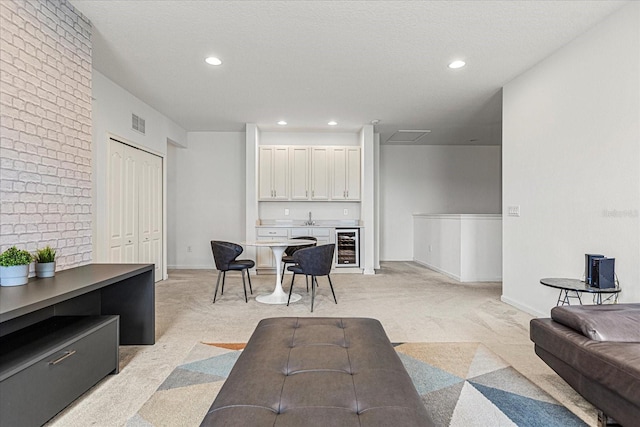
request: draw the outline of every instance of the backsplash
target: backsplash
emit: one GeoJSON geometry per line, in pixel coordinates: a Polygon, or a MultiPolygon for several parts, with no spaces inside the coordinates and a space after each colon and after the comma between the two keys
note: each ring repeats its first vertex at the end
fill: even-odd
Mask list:
{"type": "Polygon", "coordinates": [[[309,212],[311,212],[313,220],[360,220],[360,202],[260,202],[258,210],[260,220],[270,220],[283,219],[295,221],[308,219],[309,212]],[[285,209],[289,209],[289,216],[285,215],[285,209]],[[347,210],[347,215],[343,214],[345,209],[347,210]]]}

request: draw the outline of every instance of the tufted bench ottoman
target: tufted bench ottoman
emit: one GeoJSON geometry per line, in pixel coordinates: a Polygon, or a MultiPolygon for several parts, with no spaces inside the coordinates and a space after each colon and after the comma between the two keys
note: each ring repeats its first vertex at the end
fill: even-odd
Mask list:
{"type": "Polygon", "coordinates": [[[273,318],[260,321],[254,332],[200,426],[385,426],[434,426],[409,376],[387,337],[379,321],[365,318],[273,318]]]}

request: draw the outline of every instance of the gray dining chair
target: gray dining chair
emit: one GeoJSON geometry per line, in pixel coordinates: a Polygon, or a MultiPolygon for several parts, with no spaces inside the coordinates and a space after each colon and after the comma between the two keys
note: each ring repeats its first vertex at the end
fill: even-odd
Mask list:
{"type": "MultiPolygon", "coordinates": [[[[281,284],[284,278],[284,273],[287,267],[287,264],[295,264],[295,261],[293,259],[293,254],[298,250],[310,247],[316,246],[317,242],[317,238],[310,236],[298,236],[291,239],[292,240],[309,240],[315,242],[312,244],[304,245],[288,246],[285,250],[284,254],[282,258],[282,267],[281,284]]],[[[309,291],[307,283],[307,293],[309,291]]]]}
{"type": "Polygon", "coordinates": [[[252,293],[252,288],[249,269],[254,267],[255,263],[253,260],[245,259],[236,259],[243,251],[242,247],[234,243],[222,241],[211,241],[211,246],[215,264],[218,271],[218,276],[214,293],[213,303],[215,303],[221,275],[222,275],[222,284],[221,295],[223,295],[224,289],[224,285],[227,271],[240,271],[242,275],[243,287],[244,288],[245,302],[248,302],[245,279],[244,274],[246,269],[251,295],[252,293]]]}
{"type": "Polygon", "coordinates": [[[318,284],[317,279],[318,276],[327,276],[327,277],[335,303],[337,304],[337,301],[331,279],[330,274],[335,248],[335,244],[329,244],[297,250],[292,257],[296,264],[287,268],[294,273],[292,278],[287,305],[289,304],[296,274],[303,274],[308,277],[311,276],[312,295],[311,300],[311,312],[313,312],[316,289],[318,284]]]}

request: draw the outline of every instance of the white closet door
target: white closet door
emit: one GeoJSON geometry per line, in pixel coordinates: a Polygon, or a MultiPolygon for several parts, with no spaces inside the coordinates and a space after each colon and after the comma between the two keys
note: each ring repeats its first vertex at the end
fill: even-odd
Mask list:
{"type": "Polygon", "coordinates": [[[162,157],[128,146],[115,140],[110,140],[108,207],[109,219],[109,262],[120,263],[155,263],[155,280],[162,280],[163,264],[163,221],[162,216],[163,170],[162,157]]]}
{"type": "Polygon", "coordinates": [[[139,208],[139,222],[140,228],[139,251],[139,262],[144,263],[155,263],[155,277],[161,279],[162,275],[162,191],[162,159],[152,154],[141,151],[139,151],[140,165],[140,180],[138,204],[139,208]]]}
{"type": "Polygon", "coordinates": [[[108,199],[109,197],[110,251],[110,262],[131,263],[137,262],[138,246],[138,204],[137,200],[138,178],[138,165],[136,155],[136,150],[111,139],[109,177],[110,181],[108,199]]]}

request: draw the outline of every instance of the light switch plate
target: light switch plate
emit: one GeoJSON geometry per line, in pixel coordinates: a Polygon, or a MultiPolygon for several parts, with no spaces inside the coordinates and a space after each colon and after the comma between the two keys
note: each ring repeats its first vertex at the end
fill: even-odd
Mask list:
{"type": "Polygon", "coordinates": [[[520,206],[518,205],[516,206],[508,206],[508,216],[516,217],[520,217],[520,206]]]}
{"type": "Polygon", "coordinates": [[[289,215],[289,209],[284,209],[284,215],[287,216],[289,215]]]}
{"type": "Polygon", "coordinates": [[[348,214],[348,209],[343,209],[343,215],[347,216],[348,214]]]}

